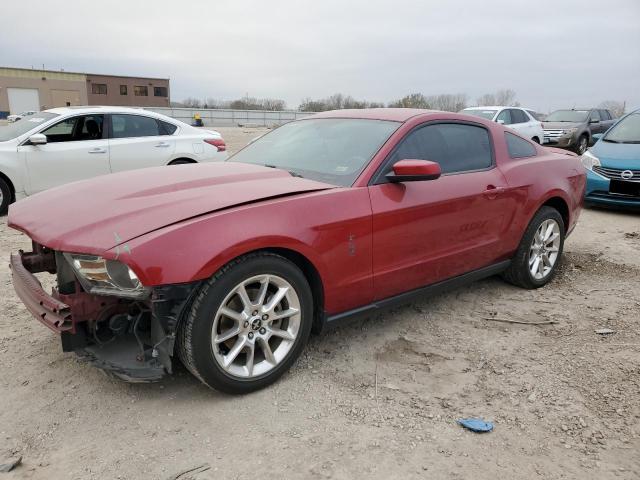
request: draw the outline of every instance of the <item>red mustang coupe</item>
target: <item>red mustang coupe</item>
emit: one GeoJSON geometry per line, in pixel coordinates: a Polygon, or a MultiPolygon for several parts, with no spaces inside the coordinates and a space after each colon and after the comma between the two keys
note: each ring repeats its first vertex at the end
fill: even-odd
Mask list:
{"type": "Polygon", "coordinates": [[[538,288],[550,281],[559,263],[565,238],[576,225],[585,188],[585,171],[575,154],[539,146],[498,124],[465,115],[410,109],[375,109],[323,113],[282,126],[247,146],[227,162],[141,170],[109,175],[53,189],[11,205],[8,224],[32,238],[32,252],[17,252],[10,257],[14,286],[19,297],[40,322],[61,335],[63,351],[76,351],[103,369],[129,381],[152,381],[171,371],[176,354],[194,375],[213,388],[232,393],[248,392],[269,385],[287,370],[302,351],[311,331],[353,315],[367,315],[382,308],[495,274],[523,288],[538,288]],[[46,293],[33,273],[54,273],[57,283],[51,294],[46,293]]]}

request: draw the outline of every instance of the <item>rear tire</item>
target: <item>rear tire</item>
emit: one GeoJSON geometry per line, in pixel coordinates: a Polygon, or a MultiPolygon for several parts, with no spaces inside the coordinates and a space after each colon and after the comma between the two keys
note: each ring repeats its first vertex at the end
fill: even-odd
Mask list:
{"type": "Polygon", "coordinates": [[[263,252],[246,255],[227,264],[202,286],[183,324],[179,327],[177,340],[178,354],[187,369],[209,387],[226,393],[241,394],[264,388],[277,380],[297,359],[307,342],[313,321],[313,299],[309,285],[303,273],[294,263],[276,254],[263,252]]]}
{"type": "Polygon", "coordinates": [[[4,215],[7,212],[8,206],[11,202],[12,198],[12,192],[10,187],[4,179],[0,178],[0,215],[4,215]]]}
{"type": "Polygon", "coordinates": [[[535,289],[546,285],[554,276],[561,261],[565,236],[565,225],[562,217],[556,209],[544,205],[534,216],[526,230],[516,253],[509,267],[503,274],[503,278],[510,283],[528,289],[535,289]]]}

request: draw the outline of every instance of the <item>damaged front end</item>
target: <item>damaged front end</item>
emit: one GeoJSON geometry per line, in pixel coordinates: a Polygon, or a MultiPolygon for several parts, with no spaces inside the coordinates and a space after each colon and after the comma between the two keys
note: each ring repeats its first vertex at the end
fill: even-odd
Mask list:
{"type": "Polygon", "coordinates": [[[179,322],[197,289],[199,282],[144,288],[132,271],[122,263],[95,256],[70,254],[52,250],[33,241],[33,251],[13,253],[10,259],[14,288],[28,310],[43,324],[61,335],[63,352],[73,351],[96,366],[124,380],[131,382],[155,382],[172,371],[172,359],[176,334],[179,322]],[[43,272],[56,275],[57,284],[49,295],[34,274],[43,272]]]}

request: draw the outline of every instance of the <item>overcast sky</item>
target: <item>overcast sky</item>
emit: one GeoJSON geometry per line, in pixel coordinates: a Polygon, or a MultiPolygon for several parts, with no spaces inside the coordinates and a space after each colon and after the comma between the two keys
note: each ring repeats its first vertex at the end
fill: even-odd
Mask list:
{"type": "Polygon", "coordinates": [[[472,104],[481,94],[504,88],[514,89],[521,104],[545,112],[561,107],[590,106],[609,99],[627,102],[627,108],[640,107],[640,0],[469,0],[465,1],[423,0],[315,0],[119,1],[100,2],[67,0],[2,1],[0,40],[0,65],[57,69],[94,73],[170,77],[172,100],[177,101],[189,96],[232,99],[244,96],[282,98],[293,108],[305,97],[319,98],[340,92],[362,99],[385,102],[413,93],[467,93],[472,104]]]}

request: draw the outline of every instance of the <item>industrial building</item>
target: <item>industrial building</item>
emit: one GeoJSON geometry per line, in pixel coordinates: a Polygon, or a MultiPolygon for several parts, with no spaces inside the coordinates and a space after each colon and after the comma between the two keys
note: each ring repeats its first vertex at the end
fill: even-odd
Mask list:
{"type": "Polygon", "coordinates": [[[150,107],[168,107],[170,92],[169,79],[110,75],[4,67],[0,67],[0,120],[8,115],[31,110],[37,111],[55,107],[79,105],[104,105],[150,107]]]}

